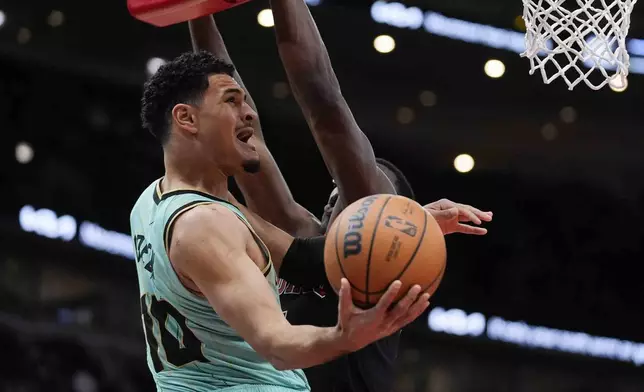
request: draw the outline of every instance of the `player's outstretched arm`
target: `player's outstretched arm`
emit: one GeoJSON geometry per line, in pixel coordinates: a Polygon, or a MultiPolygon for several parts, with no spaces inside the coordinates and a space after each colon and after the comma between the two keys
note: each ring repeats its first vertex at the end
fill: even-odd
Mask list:
{"type": "Polygon", "coordinates": [[[283,315],[275,296],[263,274],[246,252],[246,246],[250,234],[241,221],[229,210],[220,206],[208,205],[194,208],[177,218],[172,235],[169,252],[173,265],[182,279],[191,281],[207,299],[219,316],[259,353],[278,369],[298,369],[317,365],[331,360],[348,352],[357,350],[400,329],[418,317],[428,306],[428,294],[420,295],[420,287],[416,286],[391,309],[392,304],[400,287],[400,282],[395,282],[375,308],[366,311],[357,309],[352,304],[348,282],[344,279],[342,284],[338,326],[327,328],[290,325],[283,315]]]}
{"type": "MultiPolygon", "coordinates": [[[[253,143],[260,157],[261,167],[259,172],[255,174],[239,174],[235,179],[243,194],[249,208],[280,228],[294,235],[312,235],[319,233],[319,224],[313,215],[295,201],[289,188],[280,170],[265,143],[258,116],[253,125],[255,132],[253,143]]],[[[189,22],[192,45],[195,51],[204,50],[209,52],[221,59],[232,64],[231,58],[213,17],[209,15],[189,22]]],[[[237,82],[247,93],[247,101],[254,111],[258,112],[254,101],[245,87],[239,73],[235,71],[234,78],[237,82]]]]}
{"type": "Polygon", "coordinates": [[[328,169],[339,187],[341,199],[346,203],[350,203],[368,195],[379,193],[394,193],[394,187],[377,167],[372,146],[357,124],[343,96],[327,51],[312,17],[304,0],[270,0],[274,16],[277,42],[280,55],[295,97],[303,112],[324,159],[328,169]]]}

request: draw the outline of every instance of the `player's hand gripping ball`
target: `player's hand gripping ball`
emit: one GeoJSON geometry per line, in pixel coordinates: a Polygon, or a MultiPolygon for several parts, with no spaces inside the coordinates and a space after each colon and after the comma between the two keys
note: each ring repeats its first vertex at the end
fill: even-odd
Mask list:
{"type": "Polygon", "coordinates": [[[338,291],[343,277],[347,278],[352,288],[352,297],[356,306],[367,308],[374,306],[393,281],[400,280],[403,284],[399,292],[399,297],[403,297],[414,284],[420,285],[423,291],[432,295],[439,286],[446,268],[446,249],[444,236],[436,220],[419,204],[412,200],[402,196],[388,195],[373,195],[359,200],[347,207],[337,218],[328,231],[325,246],[325,266],[327,277],[334,290],[338,291]]]}

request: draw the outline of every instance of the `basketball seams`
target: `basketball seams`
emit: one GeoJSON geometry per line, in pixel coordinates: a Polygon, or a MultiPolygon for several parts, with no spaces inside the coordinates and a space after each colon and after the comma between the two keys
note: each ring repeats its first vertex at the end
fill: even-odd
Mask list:
{"type": "Polygon", "coordinates": [[[429,284],[424,288],[422,288],[421,292],[427,292],[431,289],[432,289],[434,285],[438,283],[442,280],[446,267],[446,262],[445,262],[436,278],[429,284]]]}
{"type": "Polygon", "coordinates": [[[365,282],[365,288],[366,302],[368,306],[370,304],[369,297],[369,282],[370,272],[371,258],[373,249],[375,242],[375,238],[378,231],[380,221],[388,203],[392,198],[390,195],[385,201],[380,209],[378,216],[375,222],[368,255],[367,256],[367,260],[365,282]]]}
{"type": "MultiPolygon", "coordinates": [[[[367,293],[367,295],[372,294],[382,294],[387,291],[388,287],[396,280],[400,279],[411,265],[415,258],[425,238],[427,227],[428,220],[427,216],[427,212],[423,211],[425,213],[424,218],[424,223],[422,232],[419,238],[419,240],[415,250],[414,251],[409,260],[399,274],[386,285],[384,289],[375,292],[367,293]]],[[[366,288],[368,289],[368,285],[366,288]]]]}

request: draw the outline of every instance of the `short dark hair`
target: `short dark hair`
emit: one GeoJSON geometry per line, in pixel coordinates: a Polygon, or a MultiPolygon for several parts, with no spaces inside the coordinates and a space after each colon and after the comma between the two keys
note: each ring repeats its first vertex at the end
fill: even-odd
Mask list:
{"type": "Polygon", "coordinates": [[[388,178],[392,181],[398,195],[404,196],[413,200],[415,200],[415,195],[410,183],[400,169],[392,163],[384,159],[380,158],[375,158],[378,165],[390,171],[394,174],[396,178],[388,178]]]}
{"type": "Polygon", "coordinates": [[[234,66],[204,51],[198,52],[187,52],[161,66],[155,74],[145,83],[143,95],[141,102],[141,118],[143,127],[147,129],[163,144],[167,141],[170,133],[170,116],[172,108],[179,103],[199,104],[203,98],[203,95],[209,86],[208,77],[214,74],[226,74],[232,77],[235,71],[234,66]]]}

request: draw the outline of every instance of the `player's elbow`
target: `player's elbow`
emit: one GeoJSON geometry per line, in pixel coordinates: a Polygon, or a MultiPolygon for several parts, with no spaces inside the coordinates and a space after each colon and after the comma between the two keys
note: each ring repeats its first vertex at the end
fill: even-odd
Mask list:
{"type": "Polygon", "coordinates": [[[300,368],[294,363],[292,363],[282,356],[280,350],[276,349],[276,347],[257,347],[255,349],[257,353],[273,366],[276,370],[283,371],[298,369],[300,368]]]}
{"type": "Polygon", "coordinates": [[[255,351],[276,369],[281,371],[299,369],[298,365],[289,359],[285,351],[281,336],[284,336],[284,331],[277,333],[272,333],[267,331],[257,336],[252,345],[255,351]]]}

